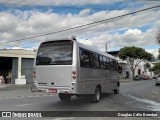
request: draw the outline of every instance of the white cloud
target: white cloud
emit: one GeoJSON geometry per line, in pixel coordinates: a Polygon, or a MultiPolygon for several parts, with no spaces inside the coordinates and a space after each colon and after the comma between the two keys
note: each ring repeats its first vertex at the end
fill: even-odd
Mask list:
{"type": "Polygon", "coordinates": [[[159,53],[158,54],[158,49],[146,49],[146,51],[152,54],[153,54],[154,57],[157,58],[159,53]]]}
{"type": "MultiPolygon", "coordinates": [[[[1,42],[9,41],[27,37],[53,32],[85,24],[121,15],[130,12],[127,10],[101,11],[91,14],[90,15],[91,9],[85,9],[76,14],[69,13],[67,14],[62,14],[54,13],[51,9],[46,12],[41,12],[36,10],[22,11],[18,10],[14,12],[17,15],[10,13],[6,13],[6,15],[0,17],[0,34],[1,42]]],[[[153,28],[146,28],[149,30],[143,31],[138,27],[150,24],[154,26],[158,25],[160,22],[159,15],[160,17],[160,11],[156,12],[152,10],[149,12],[145,12],[142,14],[136,15],[132,15],[120,20],[115,21],[105,22],[103,24],[96,26],[87,29],[83,28],[77,30],[73,30],[62,33],[51,35],[54,36],[58,36],[75,35],[79,38],[84,38],[89,40],[84,41],[85,44],[94,46],[100,49],[104,49],[106,41],[108,44],[108,49],[119,47],[129,46],[131,45],[143,47],[151,44],[155,44],[154,32],[153,28]],[[119,30],[124,30],[124,33],[119,33],[119,30]],[[117,32],[110,33],[110,31],[115,31],[117,32]]],[[[49,36],[45,36],[45,37],[30,39],[32,42],[36,40],[42,41],[49,36]]],[[[20,47],[22,43],[26,42],[28,40],[24,40],[26,41],[17,42],[10,44],[20,47]]],[[[94,0],[94,2],[99,2],[98,0],[94,0]]],[[[81,2],[83,1],[78,1],[81,2]]],[[[58,5],[58,1],[57,2],[58,5]]]]}
{"type": "MultiPolygon", "coordinates": [[[[62,5],[66,5],[64,6],[69,5],[80,5],[95,4],[112,4],[116,2],[125,1],[127,0],[111,0],[113,1],[109,0],[40,0],[34,3],[34,5],[49,6],[47,5],[51,6],[55,5],[57,6],[62,5]]],[[[12,0],[7,3],[11,4],[15,4],[17,3],[25,5],[30,4],[31,4],[35,1],[36,1],[37,0],[30,1],[32,0],[23,0],[25,1],[19,0],[12,0]]],[[[6,2],[5,0],[1,0],[0,3],[6,2]]]]}

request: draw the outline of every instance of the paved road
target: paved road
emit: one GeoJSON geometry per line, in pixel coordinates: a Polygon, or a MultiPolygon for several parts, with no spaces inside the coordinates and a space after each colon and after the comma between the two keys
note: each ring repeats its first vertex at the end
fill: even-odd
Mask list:
{"type": "MultiPolygon", "coordinates": [[[[100,102],[98,103],[91,103],[88,99],[84,98],[80,98],[74,97],[71,100],[71,102],[68,102],[60,101],[57,95],[53,96],[49,94],[40,92],[36,93],[31,93],[29,89],[17,90],[1,90],[0,97],[0,111],[53,111],[160,111],[160,86],[156,87],[154,83],[156,81],[152,80],[146,80],[148,81],[127,82],[123,82],[121,83],[120,94],[116,95],[111,92],[106,93],[108,94],[103,95],[100,102]]],[[[136,118],[132,118],[130,119],[134,119],[136,118]]],[[[155,118],[153,119],[157,119],[159,118],[155,118]]]]}

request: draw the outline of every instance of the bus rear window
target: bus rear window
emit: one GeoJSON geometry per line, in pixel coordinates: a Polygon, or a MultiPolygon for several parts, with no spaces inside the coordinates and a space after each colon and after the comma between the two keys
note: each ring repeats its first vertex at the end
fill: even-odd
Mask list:
{"type": "Polygon", "coordinates": [[[66,41],[57,41],[45,42],[41,44],[37,54],[36,63],[36,65],[72,65],[72,58],[73,46],[73,42],[68,40],[64,40],[66,41]]]}

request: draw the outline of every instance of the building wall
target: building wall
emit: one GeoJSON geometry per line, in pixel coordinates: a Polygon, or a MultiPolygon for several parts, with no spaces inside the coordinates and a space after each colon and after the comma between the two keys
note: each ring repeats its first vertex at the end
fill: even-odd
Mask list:
{"type": "Polygon", "coordinates": [[[128,64],[124,63],[119,65],[123,67],[122,68],[121,78],[124,78],[122,79],[126,78],[126,73],[128,72],[129,73],[128,77],[131,78],[130,68],[129,68],[128,64]]]}
{"type": "Polygon", "coordinates": [[[12,84],[15,84],[15,79],[19,78],[18,77],[18,58],[12,58],[12,84]]]}
{"type": "Polygon", "coordinates": [[[27,85],[28,84],[33,83],[33,75],[34,63],[34,59],[30,58],[22,58],[22,65],[21,63],[22,67],[21,75],[24,75],[26,80],[27,85]]]}
{"type": "MultiPolygon", "coordinates": [[[[150,62],[148,62],[143,61],[136,67],[135,72],[135,76],[138,75],[142,75],[149,76],[151,79],[154,75],[154,73],[149,71],[147,68],[145,71],[144,65],[147,63],[148,63],[152,66],[151,67],[155,66],[150,62]],[[138,72],[139,71],[141,72],[138,72]]],[[[131,71],[129,66],[126,61],[121,62],[123,61],[119,61],[122,63],[118,63],[122,66],[122,69],[121,78],[125,78],[127,70],[129,73],[129,78],[132,79],[132,71],[131,71]]]]}
{"type": "Polygon", "coordinates": [[[147,62],[148,63],[152,66],[151,67],[155,66],[150,62],[148,62],[142,61],[137,67],[135,71],[135,75],[138,75],[139,73],[138,71],[140,70],[140,74],[142,75],[149,76],[152,78],[154,75],[154,73],[149,71],[147,68],[146,70],[144,66],[147,62]]]}

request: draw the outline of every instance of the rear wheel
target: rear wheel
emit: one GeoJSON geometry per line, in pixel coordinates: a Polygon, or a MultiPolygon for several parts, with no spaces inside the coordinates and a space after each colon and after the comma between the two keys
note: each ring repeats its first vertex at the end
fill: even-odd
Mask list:
{"type": "Polygon", "coordinates": [[[119,87],[118,83],[115,90],[114,88],[114,94],[119,94],[119,87]]]}
{"type": "Polygon", "coordinates": [[[69,94],[61,94],[60,92],[59,97],[62,101],[63,100],[69,101],[71,99],[71,95],[69,94]]]}
{"type": "Polygon", "coordinates": [[[38,91],[37,90],[37,87],[33,84],[31,87],[31,91],[34,92],[38,91]]]}
{"type": "Polygon", "coordinates": [[[82,95],[78,95],[78,94],[75,96],[79,98],[83,96],[82,95]]]}
{"type": "Polygon", "coordinates": [[[95,90],[95,94],[93,96],[93,101],[94,103],[98,103],[100,101],[101,91],[101,90],[98,86],[95,90]]]}

